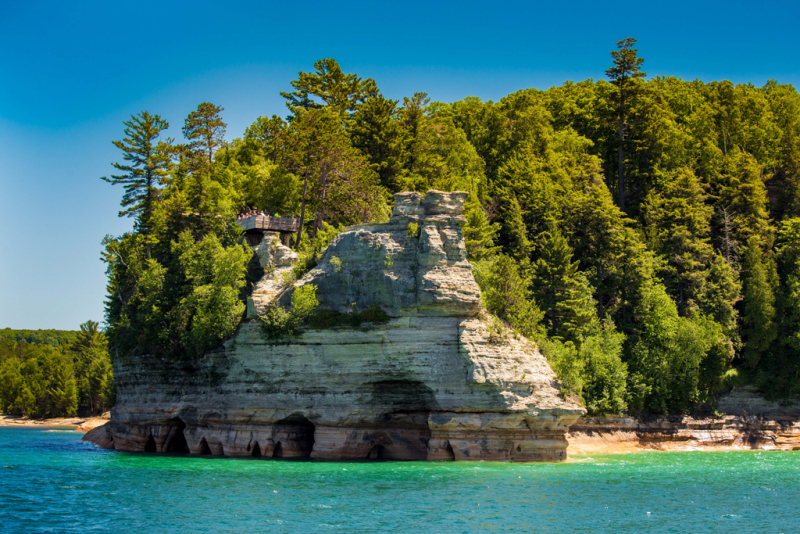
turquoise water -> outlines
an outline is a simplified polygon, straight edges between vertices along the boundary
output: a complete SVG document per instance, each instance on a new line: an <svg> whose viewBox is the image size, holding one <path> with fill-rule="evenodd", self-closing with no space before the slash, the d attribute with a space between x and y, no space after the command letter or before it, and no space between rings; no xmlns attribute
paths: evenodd
<svg viewBox="0 0 800 534"><path fill-rule="evenodd" d="M800 452L645 453L581 457L564 464L520 464L477 462L330 462L220 458L122 453L96 449L74 432L0 427L0 532L216 532L428 532L440 534L483 532L800 532Z"/></svg>

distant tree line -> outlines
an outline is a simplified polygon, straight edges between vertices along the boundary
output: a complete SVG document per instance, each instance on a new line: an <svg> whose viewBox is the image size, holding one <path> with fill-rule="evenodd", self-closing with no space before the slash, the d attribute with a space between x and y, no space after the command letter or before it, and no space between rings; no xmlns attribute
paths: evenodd
<svg viewBox="0 0 800 534"><path fill-rule="evenodd" d="M76 331L67 331L50 329L44 330L23 330L6 328L0 330L0 337L2 337L15 342L19 342L23 341L29 344L43 344L57 346L69 343L73 341L76 335Z"/></svg>
<svg viewBox="0 0 800 534"><path fill-rule="evenodd" d="M81 325L80 331L37 330L0 330L0 412L37 418L82 415L98 415L112 407L115 399L113 376L105 336L98 328L98 323L89 321Z"/></svg>
<svg viewBox="0 0 800 534"><path fill-rule="evenodd" d="M792 86L770 81L764 86L646 76L632 37L619 42L604 80L571 82L546 90L524 89L494 102L471 97L452 103L431 102L424 92L397 101L383 97L374 80L344 73L334 59L318 60L312 72L301 72L284 96L289 116L258 117L242 136L226 143L220 106L204 102L184 120L183 143L159 137L169 124L145 111L126 121L119 174L106 179L125 186L121 215L136 216L135 231L105 240L109 279L106 313L111 351L115 358L145 352L173 358L195 358L233 334L244 312L243 300L260 273L233 220L246 207L304 218L293 244L309 267L342 225L388 220L394 191L467 190L465 237L467 251L488 312L538 343L569 393L582 397L591 413L681 413L712 407L715 393L734 385L755 385L772 399L800 397L800 96Z"/></svg>

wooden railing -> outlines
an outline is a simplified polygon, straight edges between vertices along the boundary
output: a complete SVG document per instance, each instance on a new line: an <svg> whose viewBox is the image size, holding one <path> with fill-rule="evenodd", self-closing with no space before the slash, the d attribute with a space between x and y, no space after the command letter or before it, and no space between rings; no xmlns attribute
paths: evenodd
<svg viewBox="0 0 800 534"><path fill-rule="evenodd" d="M267 215L259 214L237 220L237 223L246 231L258 230L265 231L290 232L297 232L300 228L300 220L288 217L275 217Z"/></svg>

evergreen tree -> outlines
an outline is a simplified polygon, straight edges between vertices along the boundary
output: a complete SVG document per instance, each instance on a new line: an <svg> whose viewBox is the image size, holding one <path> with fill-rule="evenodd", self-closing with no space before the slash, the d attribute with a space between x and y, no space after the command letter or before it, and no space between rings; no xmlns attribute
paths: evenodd
<svg viewBox="0 0 800 534"><path fill-rule="evenodd" d="M499 225L498 223L490 223L485 211L477 201L468 202L465 213L466 223L463 228L463 232L468 259L473 260L478 260L496 253L499 248L494 246L495 237L497 233Z"/></svg>
<svg viewBox="0 0 800 534"><path fill-rule="evenodd" d="M516 198L513 194L505 194L508 198L507 206L503 214L503 221L502 228L509 253L518 261L529 259L533 248L527 234L527 228L523 219L522 212L520 205Z"/></svg>
<svg viewBox="0 0 800 534"><path fill-rule="evenodd" d="M412 98L404 97L404 103L400 111L401 123L408 134L405 150L407 154L406 167L410 171L414 169L420 157L421 134L423 129L427 110L430 103L427 93L421 92L416 92Z"/></svg>
<svg viewBox="0 0 800 534"><path fill-rule="evenodd" d="M304 192L309 194L302 199L301 213L305 213L305 206L308 202L315 213L311 234L313 240L324 221L337 225L341 223L352 224L374 220L385 208L384 192L377 182L377 177L359 151L354 148L341 120L333 110L326 107L307 111L300 111L290 125L291 153L287 155L287 166L297 174L304 173Z"/></svg>
<svg viewBox="0 0 800 534"><path fill-rule="evenodd" d="M358 106L348 127L353 146L359 150L366 157L373 169L378 175L381 185L388 190L394 192L399 191L398 179L403 169L406 154L404 150L407 139L407 133L398 119L397 101L386 99L379 93Z"/></svg>
<svg viewBox="0 0 800 534"><path fill-rule="evenodd" d="M354 74L345 74L337 62L331 58L317 60L314 65L316 72L299 72L297 80L290 82L295 91L280 93L283 98L287 100L286 105L292 114L289 118L290 122L302 112L327 106L341 118L346 118L356 109L357 105L364 102L377 93L377 86L372 78L362 79Z"/></svg>
<svg viewBox="0 0 800 534"><path fill-rule="evenodd" d="M592 289L584 275L578 272L578 261L572 261L572 249L557 229L544 236L539 251L539 257L533 264L532 293L535 301L542 311L549 335L579 343L583 333L590 323L597 319L595 305L592 296Z"/></svg>
<svg viewBox="0 0 800 534"><path fill-rule="evenodd" d="M515 261L509 257L501 254L492 258L484 259L473 264L473 272L482 293L482 298L485 308L491 313L510 324L514 328L527 337L531 337L539 333L539 325L542 315L535 303L530 300L529 290L530 282L519 269Z"/></svg>
<svg viewBox="0 0 800 534"><path fill-rule="evenodd" d="M681 311L694 308L699 294L703 291L707 276L707 268L713 256L713 250L709 240L710 224L713 208L705 203L706 198L699 180L690 170L684 169L666 183L662 190L651 192L643 204L642 209L656 251L664 255L667 260L666 285L671 291Z"/></svg>
<svg viewBox="0 0 800 534"><path fill-rule="evenodd" d="M747 245L751 236L755 236L762 245L766 243L770 232L767 191L761 176L762 171L756 160L748 153L735 149L724 161L721 174L712 181L718 196L717 202L731 215L731 223L730 238L734 246L741 250Z"/></svg>
<svg viewBox="0 0 800 534"><path fill-rule="evenodd" d="M702 313L712 318L722 326L724 332L735 348L739 348L740 342L738 328L739 313L735 306L741 299L741 284L738 273L734 269L721 255L715 254L710 266L707 271L707 276L701 292L697 296L697 302Z"/></svg>
<svg viewBox="0 0 800 534"><path fill-rule="evenodd" d="M189 142L188 147L191 152L207 155L208 169L213 163L213 155L223 144L227 124L222 120L220 113L225 109L210 103L204 102L199 104L197 110L190 113L185 120L183 130L183 135Z"/></svg>
<svg viewBox="0 0 800 534"><path fill-rule="evenodd" d="M637 56L637 49L633 48L637 40L630 37L616 43L619 50L611 52L614 66L606 70L606 75L616 88L616 92L613 96L613 101L616 109L617 123L618 163L618 205L621 210L625 210L626 179L625 158L625 136L630 125L628 114L631 103L641 92L641 86L640 79L645 77L646 73L641 71L644 60Z"/></svg>
<svg viewBox="0 0 800 534"><path fill-rule="evenodd" d="M287 141L285 133L287 124L283 119L273 114L271 118L263 117L258 117L254 123L246 129L244 137L246 141L252 142L258 149L259 155L280 164L284 158L284 151L289 147L285 146Z"/></svg>
<svg viewBox="0 0 800 534"><path fill-rule="evenodd" d="M777 336L777 330L775 322L775 289L769 272L769 266L763 262L760 248L756 237L752 236L749 240L745 256L745 265L747 272L745 283L743 330L745 341L743 353L746 364L754 369L763 355L770 350L773 342Z"/></svg>
<svg viewBox="0 0 800 534"><path fill-rule="evenodd" d="M161 142L156 142L162 131L168 128L169 124L157 115L152 115L145 110L136 115L131 115L131 120L122 122L126 127L124 131L126 138L112 143L123 152L123 159L128 164L112 163L114 168L126 174L100 178L114 185L119 184L124 185L124 194L120 205L125 209L119 212L119 216L137 216L137 224L143 234L150 232L151 220L163 181L170 168L171 158L169 147L172 141L168 138Z"/></svg>

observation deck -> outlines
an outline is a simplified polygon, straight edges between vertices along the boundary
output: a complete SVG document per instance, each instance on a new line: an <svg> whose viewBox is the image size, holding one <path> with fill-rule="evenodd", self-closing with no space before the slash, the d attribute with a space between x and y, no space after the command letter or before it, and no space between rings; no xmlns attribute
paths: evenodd
<svg viewBox="0 0 800 534"><path fill-rule="evenodd" d="M245 230L245 234L248 243L252 246L257 246L263 238L263 234L267 232L279 232L283 237L288 239L289 234L295 233L300 230L301 223L300 219L287 216L282 217L259 213L252 212L240 215L237 219L237 224Z"/></svg>

